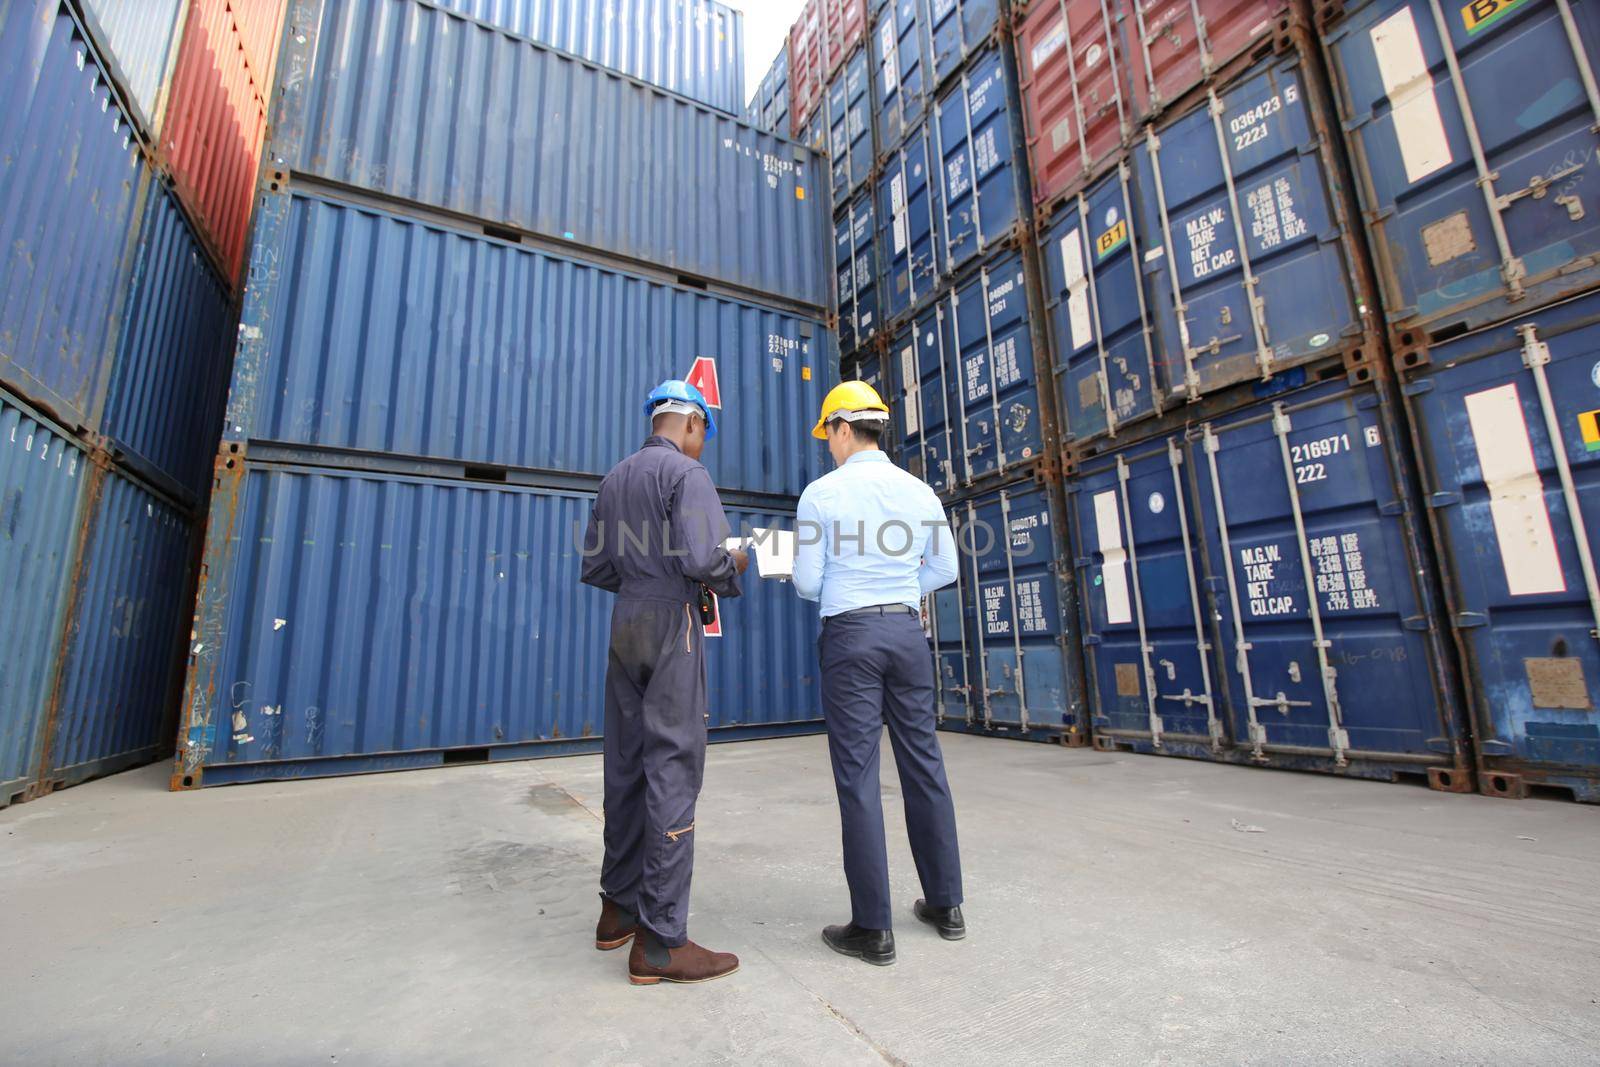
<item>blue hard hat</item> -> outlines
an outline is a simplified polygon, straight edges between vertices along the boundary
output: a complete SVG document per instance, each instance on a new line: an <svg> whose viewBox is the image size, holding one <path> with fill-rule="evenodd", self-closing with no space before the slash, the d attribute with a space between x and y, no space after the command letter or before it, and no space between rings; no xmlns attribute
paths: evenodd
<svg viewBox="0 0 1600 1067"><path fill-rule="evenodd" d="M697 407L705 418L706 426L706 441L712 440L716 436L717 430L715 420L704 397L698 388L682 380L673 379L664 381L652 390L647 399L644 409L646 416L654 416L656 406L665 401L674 401L691 404Z"/></svg>

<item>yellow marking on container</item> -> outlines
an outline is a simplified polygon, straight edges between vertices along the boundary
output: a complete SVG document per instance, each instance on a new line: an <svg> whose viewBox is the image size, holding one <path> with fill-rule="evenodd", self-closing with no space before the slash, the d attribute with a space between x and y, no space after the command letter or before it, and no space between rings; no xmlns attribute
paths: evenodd
<svg viewBox="0 0 1600 1067"><path fill-rule="evenodd" d="M1524 5L1528 0L1472 0L1461 8L1463 24L1469 35L1473 35L1496 22L1514 10Z"/></svg>
<svg viewBox="0 0 1600 1067"><path fill-rule="evenodd" d="M1126 243L1128 239L1128 229L1126 220L1119 220L1115 225L1100 235L1096 240L1097 259L1102 259Z"/></svg>
<svg viewBox="0 0 1600 1067"><path fill-rule="evenodd" d="M1583 441L1588 452L1600 452L1600 409L1579 414L1578 419Z"/></svg>

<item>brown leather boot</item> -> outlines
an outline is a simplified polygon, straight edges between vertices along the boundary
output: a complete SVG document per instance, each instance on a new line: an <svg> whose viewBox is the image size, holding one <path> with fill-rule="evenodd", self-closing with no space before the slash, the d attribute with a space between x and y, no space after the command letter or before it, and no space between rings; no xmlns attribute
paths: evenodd
<svg viewBox="0 0 1600 1067"><path fill-rule="evenodd" d="M637 931L637 916L608 898L602 897L602 910L596 929L595 944L597 949L607 951L620 948L634 938Z"/></svg>
<svg viewBox="0 0 1600 1067"><path fill-rule="evenodd" d="M739 967L738 957L730 953L713 952L690 941L679 947L671 948L662 945L647 931L641 929L629 956L629 975L631 983L637 985L652 985L662 982L689 984L708 982L734 973Z"/></svg>

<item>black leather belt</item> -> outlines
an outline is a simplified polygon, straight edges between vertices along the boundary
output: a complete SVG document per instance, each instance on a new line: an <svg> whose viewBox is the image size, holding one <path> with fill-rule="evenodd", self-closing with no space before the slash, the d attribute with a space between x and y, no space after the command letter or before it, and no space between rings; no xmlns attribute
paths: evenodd
<svg viewBox="0 0 1600 1067"><path fill-rule="evenodd" d="M851 618L864 616L919 615L919 610L903 604L886 604L863 607L839 613L828 618L833 619Z"/></svg>

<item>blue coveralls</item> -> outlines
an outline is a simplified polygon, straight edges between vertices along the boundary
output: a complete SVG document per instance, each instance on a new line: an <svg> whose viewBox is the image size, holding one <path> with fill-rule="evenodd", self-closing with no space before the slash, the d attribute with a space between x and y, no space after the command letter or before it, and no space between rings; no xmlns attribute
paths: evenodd
<svg viewBox="0 0 1600 1067"><path fill-rule="evenodd" d="M604 756L605 856L600 879L603 895L639 916L640 923L669 948L684 945L693 861L695 807L702 780L707 734L707 699L704 636L696 605L698 583L705 583L724 600L740 596L736 566L723 544L731 532L708 471L664 437L651 436L640 450L614 467L601 484L586 535L582 582L616 593L605 687Z"/></svg>

